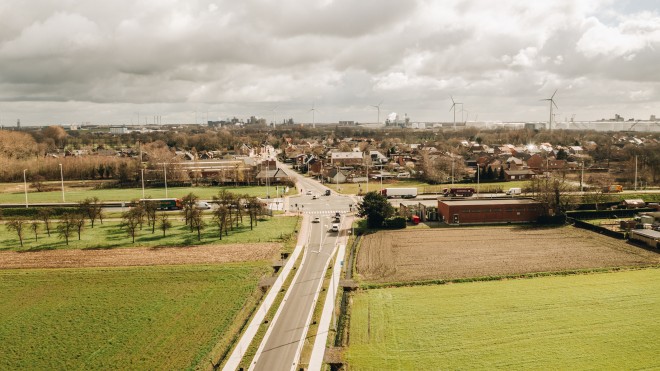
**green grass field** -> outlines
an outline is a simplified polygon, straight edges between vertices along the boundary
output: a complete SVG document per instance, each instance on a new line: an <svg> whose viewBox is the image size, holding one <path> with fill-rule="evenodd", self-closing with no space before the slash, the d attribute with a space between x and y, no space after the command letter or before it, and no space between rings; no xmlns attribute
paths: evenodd
<svg viewBox="0 0 660 371"><path fill-rule="evenodd" d="M189 369L199 365L208 366L210 351L222 353L231 341L237 323L241 323L250 312L242 307L254 307L256 300L256 286L260 278L271 269L264 263L242 263L211 266L185 266L85 269L15 270L0 271L0 369L8 370L31 369Z"/></svg>
<svg viewBox="0 0 660 371"><path fill-rule="evenodd" d="M183 197L189 193L193 193L201 199L207 200L218 194L222 189L238 194L247 194L251 196L266 197L267 193L271 197L275 197L277 189L273 186L269 187L261 186L246 186L244 187L172 187L168 188L168 197L177 198ZM142 198L142 188L112 189L101 189L69 188L65 187L65 202L76 202L84 200L86 198L98 197L101 201L128 201ZM62 195L61 191L36 192L28 187L28 204L33 203L57 203L62 201ZM25 204L25 196L24 192L4 192L0 194L0 204ZM145 188L145 197L158 198L165 198L165 188ZM290 188L289 193L295 194L295 188ZM279 194L282 195L282 187L279 187Z"/></svg>
<svg viewBox="0 0 660 371"><path fill-rule="evenodd" d="M24 247L21 249L19 241L15 232L6 230L5 225L0 225L0 250L33 250L54 249L115 248L145 246L183 246L216 243L230 243L285 242L296 238L295 231L297 227L298 218L281 216L269 217L259 221L257 226L250 230L249 223L249 217L244 217L244 225L239 225L239 228L229 232L228 236L223 235L222 240L218 240L218 228L210 223L210 219L206 219L208 225L202 232L202 239L198 241L196 232L191 233L190 228L185 226L181 220L180 213L170 213L170 220L174 225L163 237L157 226L154 235L145 223L144 229L138 232L134 243L129 235L121 229L119 220L106 221L101 225L97 220L93 229L87 225L82 232L80 242L76 233L70 237L69 246L53 232L57 223L53 222L51 226L51 237L47 236L43 223L39 226L39 237L36 242L33 233L26 225L25 230Z"/></svg>
<svg viewBox="0 0 660 371"><path fill-rule="evenodd" d="M456 369L659 369L660 327L660 269L641 270L573 276L558 276L529 279L454 284L450 285L368 290L355 294L350 317L350 342L346 356L351 370L371 370L392 369L409 370Z"/></svg>
<svg viewBox="0 0 660 371"><path fill-rule="evenodd" d="M414 180L403 179L390 181L383 183L381 188L398 188L417 187L420 194L428 194L441 193L444 188L452 187L452 184L441 184L431 185L427 183ZM510 182L484 183L479 184L479 191L482 193L499 192L504 191L514 187L525 187L530 183L527 181L512 181ZM366 193L367 189L366 183L355 184L353 183L337 184L326 183L325 185L335 191L339 188L339 192L343 194L358 194L359 192ZM374 181L369 183L369 191L380 191L381 185L380 181ZM454 187L472 187L477 189L477 183L461 184L453 184Z"/></svg>

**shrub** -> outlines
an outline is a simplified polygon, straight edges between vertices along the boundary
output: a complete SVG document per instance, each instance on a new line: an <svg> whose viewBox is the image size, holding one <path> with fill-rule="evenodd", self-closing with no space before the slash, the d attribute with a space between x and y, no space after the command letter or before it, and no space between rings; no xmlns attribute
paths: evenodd
<svg viewBox="0 0 660 371"><path fill-rule="evenodd" d="M388 218L384 220L383 224L383 228L388 229L401 229L406 228L406 220L404 217L400 216L395 216L397 217Z"/></svg>

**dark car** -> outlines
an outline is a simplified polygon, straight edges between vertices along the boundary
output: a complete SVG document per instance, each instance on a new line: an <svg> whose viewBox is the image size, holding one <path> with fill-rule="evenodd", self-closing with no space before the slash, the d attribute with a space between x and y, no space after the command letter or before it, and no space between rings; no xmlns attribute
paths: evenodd
<svg viewBox="0 0 660 371"><path fill-rule="evenodd" d="M325 191L324 195L326 196L330 196L331 194L331 189L330 191L329 189Z"/></svg>

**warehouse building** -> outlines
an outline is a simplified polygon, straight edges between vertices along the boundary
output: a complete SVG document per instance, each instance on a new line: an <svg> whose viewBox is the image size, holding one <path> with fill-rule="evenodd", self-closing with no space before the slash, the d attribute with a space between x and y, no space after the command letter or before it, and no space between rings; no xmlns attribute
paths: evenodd
<svg viewBox="0 0 660 371"><path fill-rule="evenodd" d="M438 200L438 213L441 220L450 225L469 224L512 223L522 223L535 222L543 213L543 208L541 203L532 199L520 198L515 198L511 199L481 199L459 200Z"/></svg>
<svg viewBox="0 0 660 371"><path fill-rule="evenodd" d="M635 230L631 231L630 236L630 240L637 241L642 243L650 247L655 248L660 248L660 231L641 229L643 230Z"/></svg>

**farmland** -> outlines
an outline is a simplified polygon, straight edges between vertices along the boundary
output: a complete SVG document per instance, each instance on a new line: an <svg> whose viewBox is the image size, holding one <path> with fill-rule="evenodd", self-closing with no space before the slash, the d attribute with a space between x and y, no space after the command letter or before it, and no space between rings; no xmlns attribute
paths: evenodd
<svg viewBox="0 0 660 371"><path fill-rule="evenodd" d="M39 228L39 235L36 241L31 230L26 225L24 245L21 249L17 235L7 230L4 225L0 225L0 251L6 250L29 251L59 249L100 249L167 246L188 246L193 245L280 242L284 242L295 237L295 231L298 219L294 217L276 216L260 220L252 231L249 226L249 216L244 219L245 225L240 225L219 240L217 227L210 223L210 219L206 219L207 227L203 230L199 242L196 233L191 233L190 228L185 226L179 213L170 213L170 220L173 225L164 238L157 226L154 234L145 224L144 230L138 231L134 244L130 235L121 229L119 220L109 220L101 224L97 221L94 228L86 227L82 232L80 241L76 232L70 237L69 246L53 232L57 223L53 220L51 228L51 236L47 237L43 223Z"/></svg>
<svg viewBox="0 0 660 371"><path fill-rule="evenodd" d="M367 235L362 241L357 257L356 272L363 281L374 283L401 282L519 274L534 272L545 272L608 267L652 265L660 263L660 255L628 244L624 242L569 226L550 228L537 228L529 226L512 227L476 227L452 229L424 229L390 232L383 231Z"/></svg>
<svg viewBox="0 0 660 371"><path fill-rule="evenodd" d="M660 313L660 284L660 268L631 271L571 276L558 276L529 279L467 283L448 285L367 290L354 295L351 314L350 341L346 357L351 370L405 369L648 369L660 367L657 350L660 345L660 325L657 320Z"/></svg>
<svg viewBox="0 0 660 371"><path fill-rule="evenodd" d="M264 261L238 264L107 268L7 270L0 271L0 343L0 369L183 369L209 365L210 357L219 357L227 347L239 324L243 322L256 302L256 285L260 278L272 269Z"/></svg>

